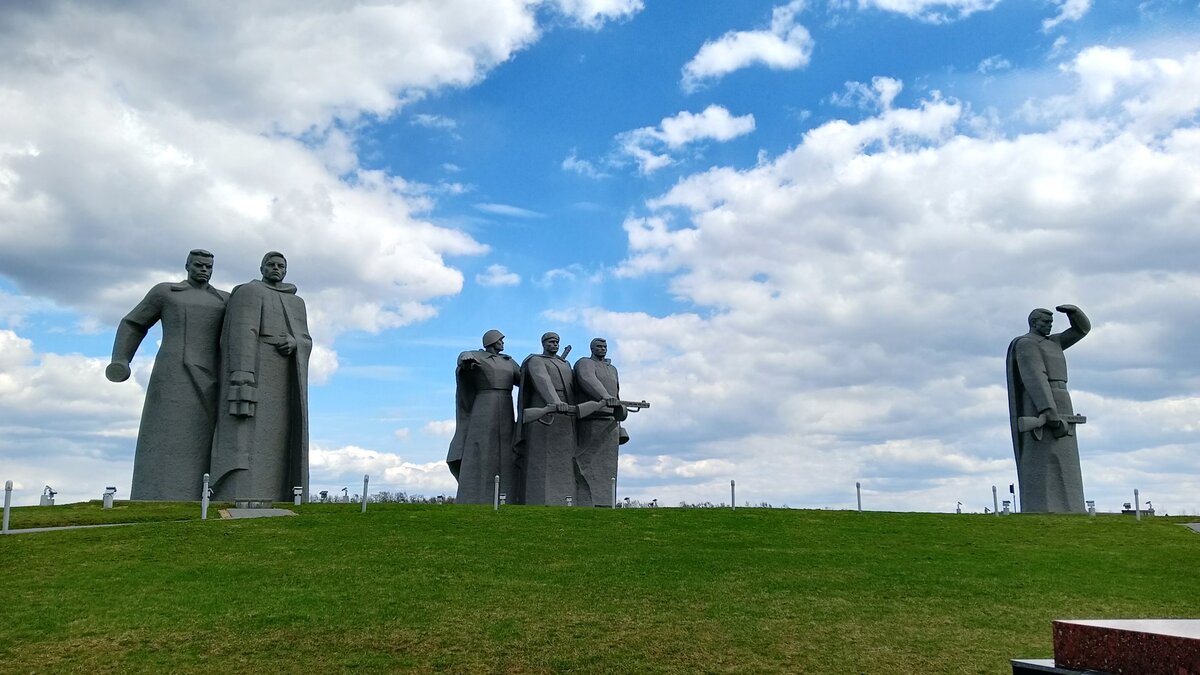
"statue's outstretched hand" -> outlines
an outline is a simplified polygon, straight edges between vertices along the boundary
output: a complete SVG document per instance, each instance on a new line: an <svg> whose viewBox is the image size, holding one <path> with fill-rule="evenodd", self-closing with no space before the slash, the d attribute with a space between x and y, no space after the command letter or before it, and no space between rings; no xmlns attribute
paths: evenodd
<svg viewBox="0 0 1200 675"><path fill-rule="evenodd" d="M130 377L131 371L128 362L118 361L114 361L106 367L105 374L108 380L114 382L121 382L125 381Z"/></svg>

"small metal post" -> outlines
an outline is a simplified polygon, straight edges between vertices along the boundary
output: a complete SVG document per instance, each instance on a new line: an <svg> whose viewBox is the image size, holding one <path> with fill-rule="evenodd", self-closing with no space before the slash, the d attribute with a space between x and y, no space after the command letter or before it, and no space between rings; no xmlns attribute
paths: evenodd
<svg viewBox="0 0 1200 675"><path fill-rule="evenodd" d="M615 509L617 504L617 495L616 478L614 475L611 479L611 508Z"/></svg>
<svg viewBox="0 0 1200 675"><path fill-rule="evenodd" d="M112 509L113 507L114 496L117 490L116 486L107 486L102 498L102 509Z"/></svg>
<svg viewBox="0 0 1200 675"><path fill-rule="evenodd" d="M203 474L202 483L201 518L202 520L207 519L207 515L209 504L210 491L209 487L210 475L207 473Z"/></svg>
<svg viewBox="0 0 1200 675"><path fill-rule="evenodd" d="M862 510L861 487L861 482L856 481L857 505L857 509L860 513Z"/></svg>
<svg viewBox="0 0 1200 675"><path fill-rule="evenodd" d="M302 503L302 497L304 490L303 486L296 486L292 488L293 494L293 506L300 506Z"/></svg>
<svg viewBox="0 0 1200 675"><path fill-rule="evenodd" d="M573 506L573 496L569 495L565 497L566 506L571 507Z"/></svg>
<svg viewBox="0 0 1200 675"><path fill-rule="evenodd" d="M735 480L731 479L730 483L731 489L731 509L736 509L736 501L735 484Z"/></svg>
<svg viewBox="0 0 1200 675"><path fill-rule="evenodd" d="M500 497L499 499L500 491L500 475L496 474L494 477L494 511L498 511L499 507Z"/></svg>
<svg viewBox="0 0 1200 675"><path fill-rule="evenodd" d="M10 479L5 482L5 490L2 525L2 534L8 534L10 519L11 497L13 487L13 483Z"/></svg>
<svg viewBox="0 0 1200 675"><path fill-rule="evenodd" d="M1088 500L1084 503L1086 503L1088 515L1093 517L1096 515L1095 504L1094 500Z"/></svg>
<svg viewBox="0 0 1200 675"><path fill-rule="evenodd" d="M961 501L958 501L956 507L956 514L961 514L962 512L962 505Z"/></svg>
<svg viewBox="0 0 1200 675"><path fill-rule="evenodd" d="M1140 521L1141 517L1140 499L1139 494L1139 490L1135 488L1134 491L1134 504L1135 516L1136 520Z"/></svg>
<svg viewBox="0 0 1200 675"><path fill-rule="evenodd" d="M369 480L369 475L364 473L364 478L362 498L361 503L361 512L365 513L367 509L368 490Z"/></svg>
<svg viewBox="0 0 1200 675"><path fill-rule="evenodd" d="M993 512L996 516L1000 515L998 498L997 493L997 489L994 484L992 487L993 498L994 504Z"/></svg>

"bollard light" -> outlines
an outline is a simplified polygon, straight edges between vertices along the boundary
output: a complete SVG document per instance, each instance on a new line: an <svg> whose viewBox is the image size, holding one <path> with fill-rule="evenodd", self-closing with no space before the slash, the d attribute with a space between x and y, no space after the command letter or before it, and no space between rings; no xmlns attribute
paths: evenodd
<svg viewBox="0 0 1200 675"><path fill-rule="evenodd" d="M617 495L616 478L614 475L611 479L611 508L615 509L617 506Z"/></svg>
<svg viewBox="0 0 1200 675"><path fill-rule="evenodd" d="M103 509L113 509L113 504L114 496L117 490L116 486L107 486L102 497Z"/></svg>
<svg viewBox="0 0 1200 675"><path fill-rule="evenodd" d="M998 498L997 495L997 489L995 485L992 486L993 502L993 512L996 516L1000 515Z"/></svg>
<svg viewBox="0 0 1200 675"><path fill-rule="evenodd" d="M361 508L361 512L365 513L367 509L368 492L369 478L369 474L364 474L363 490L362 495Z"/></svg>
<svg viewBox="0 0 1200 675"><path fill-rule="evenodd" d="M1134 488L1134 498L1133 505L1134 503L1135 516L1136 520L1141 521L1141 510L1140 503L1139 490Z"/></svg>
<svg viewBox="0 0 1200 675"><path fill-rule="evenodd" d="M862 510L861 487L861 482L857 481L856 482L857 505L857 509L860 513Z"/></svg>
<svg viewBox="0 0 1200 675"><path fill-rule="evenodd" d="M731 479L730 483L731 491L731 509L736 509L736 501L735 484L735 480Z"/></svg>
<svg viewBox="0 0 1200 675"><path fill-rule="evenodd" d="M2 529L0 533L7 534L9 529L11 502L11 496L13 488L13 483L10 479L5 482L5 491L2 521Z"/></svg>
<svg viewBox="0 0 1200 675"><path fill-rule="evenodd" d="M573 497L569 495L565 497L566 506L570 507L573 506Z"/></svg>
<svg viewBox="0 0 1200 675"><path fill-rule="evenodd" d="M496 474L494 477L494 510L498 511L500 504L500 475Z"/></svg>
<svg viewBox="0 0 1200 675"><path fill-rule="evenodd" d="M212 493L210 486L210 474L204 472L202 479L201 519L206 521L210 498Z"/></svg>
<svg viewBox="0 0 1200 675"><path fill-rule="evenodd" d="M293 496L293 502L295 506L300 506L302 502L302 496L304 491L303 486L295 486L292 488Z"/></svg>
<svg viewBox="0 0 1200 675"><path fill-rule="evenodd" d="M1094 500L1086 500L1087 511L1089 516L1096 516L1095 504Z"/></svg>

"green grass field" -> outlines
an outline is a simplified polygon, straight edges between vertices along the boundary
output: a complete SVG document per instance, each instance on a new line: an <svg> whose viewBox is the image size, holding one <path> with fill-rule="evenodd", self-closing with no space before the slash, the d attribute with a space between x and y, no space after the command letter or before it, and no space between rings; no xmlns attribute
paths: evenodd
<svg viewBox="0 0 1200 675"><path fill-rule="evenodd" d="M1050 622L1053 618L1195 617L1200 598L1195 572L1200 556L1200 536L1179 525L1184 519L1068 516L991 516L750 509L571 509L374 504L362 515L357 504L301 506L299 517L157 523L0 537L0 672L341 672L348 671L561 672L1007 673L1011 657L1047 657L1052 653ZM13 528L51 523L44 511L89 511L88 506L14 509ZM196 505L131 505L125 513L135 520L141 507L161 509L156 519L199 516Z"/></svg>

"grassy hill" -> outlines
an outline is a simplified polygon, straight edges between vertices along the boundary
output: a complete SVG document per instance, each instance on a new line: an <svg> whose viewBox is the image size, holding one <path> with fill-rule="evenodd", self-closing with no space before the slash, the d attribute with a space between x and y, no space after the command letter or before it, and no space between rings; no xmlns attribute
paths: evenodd
<svg viewBox="0 0 1200 675"><path fill-rule="evenodd" d="M330 671L585 672L1006 673L1012 656L1050 656L1053 618L1195 617L1200 595L1195 578L1200 536L1166 518L946 515L750 509L586 509L507 507L496 514L486 507L382 504L361 515L357 505L310 505L299 508L300 516L257 520L166 522L0 537L0 670L16 672L326 672Z"/></svg>

